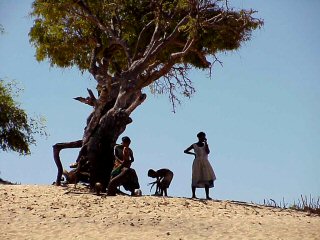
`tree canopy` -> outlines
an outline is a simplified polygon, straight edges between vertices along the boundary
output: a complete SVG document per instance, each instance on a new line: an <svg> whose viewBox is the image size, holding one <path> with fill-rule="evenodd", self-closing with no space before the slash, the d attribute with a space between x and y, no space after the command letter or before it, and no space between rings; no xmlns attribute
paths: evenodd
<svg viewBox="0 0 320 240"><path fill-rule="evenodd" d="M129 79L137 90L150 85L154 92L170 92L173 101L175 97L174 92L178 90L184 95L189 97L194 91L191 80L187 77L187 72L193 67L203 69L210 68L212 63L206 57L212 56L216 59L215 54L221 51L234 50L240 47L241 43L250 39L252 31L263 24L262 20L253 17L254 10L244 10L236 11L228 8L227 1L217 0L105 0L99 1L81 0L34 0L32 16L36 18L30 33L30 40L36 48L36 58L40 61L48 58L52 65L63 67L77 66L81 71L90 71L101 85L111 84L115 82L107 80L118 74L125 81Z"/></svg>
<svg viewBox="0 0 320 240"><path fill-rule="evenodd" d="M20 104L13 99L18 95L19 90L14 82L10 82L6 83L3 79L0 79L0 150L7 151L11 150L23 155L30 154L30 145L37 143L34 137L36 133L37 134L45 134L44 127L42 120L38 119L30 118L24 110L20 108Z"/></svg>

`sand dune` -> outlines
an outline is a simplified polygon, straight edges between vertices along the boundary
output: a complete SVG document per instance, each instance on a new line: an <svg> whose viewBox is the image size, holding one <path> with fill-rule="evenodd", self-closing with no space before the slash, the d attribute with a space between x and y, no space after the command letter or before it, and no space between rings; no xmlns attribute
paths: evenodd
<svg viewBox="0 0 320 240"><path fill-rule="evenodd" d="M228 239L320 239L320 216L291 210L285 210L255 205L225 201L215 201L195 200L184 198L168 198L149 196L134 197L124 196L108 197L89 194L82 188L76 188L72 185L64 187L29 185L0 185L0 240L14 239L101 239Z"/></svg>

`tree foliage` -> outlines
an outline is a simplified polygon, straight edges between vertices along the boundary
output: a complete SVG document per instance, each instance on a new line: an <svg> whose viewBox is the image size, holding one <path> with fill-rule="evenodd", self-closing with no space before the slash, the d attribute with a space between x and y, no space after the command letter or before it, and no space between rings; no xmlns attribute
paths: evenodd
<svg viewBox="0 0 320 240"><path fill-rule="evenodd" d="M228 8L227 1L215 0L104 0L97 1L88 0L36 0L33 4L32 16L36 18L30 33L30 39L36 48L36 57L40 61L48 58L52 65L63 67L77 66L81 71L89 70L97 80L99 85L111 85L115 83L113 76L118 75L124 81L131 81L135 90L150 86L154 92L169 92L172 100L177 99L175 94L176 90L188 97L194 92L191 81L187 76L188 71L193 67L204 69L209 69L212 65L206 56L212 56L221 51L234 50L240 47L241 43L250 39L251 32L263 24L261 20L253 17L254 10L243 10L237 11Z"/></svg>
<svg viewBox="0 0 320 240"><path fill-rule="evenodd" d="M45 134L43 122L43 119L29 118L27 114L24 110L20 108L20 104L13 99L18 96L19 90L14 82L6 83L4 80L0 79L0 150L7 151L11 150L23 155L30 154L30 145L37 143L34 137L37 134Z"/></svg>

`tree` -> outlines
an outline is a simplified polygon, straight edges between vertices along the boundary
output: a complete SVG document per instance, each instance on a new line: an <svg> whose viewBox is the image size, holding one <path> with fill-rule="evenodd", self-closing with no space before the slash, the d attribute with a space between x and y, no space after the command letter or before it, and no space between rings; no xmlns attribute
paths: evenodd
<svg viewBox="0 0 320 240"><path fill-rule="evenodd" d="M40 119L30 118L24 110L20 108L20 104L13 99L18 96L19 90L14 82L5 83L4 79L0 79L0 150L7 151L11 150L23 155L30 154L30 145L37 143L34 137L37 134L45 135L44 126L43 121Z"/></svg>
<svg viewBox="0 0 320 240"><path fill-rule="evenodd" d="M30 145L37 143L34 137L37 134L46 135L44 123L44 118L37 118L39 119L28 117L26 111L20 108L20 104L13 99L18 97L21 90L14 81L7 82L3 79L0 79L0 150L7 151L11 150L23 155L30 154ZM0 34L4 34L4 27L0 23Z"/></svg>
<svg viewBox="0 0 320 240"><path fill-rule="evenodd" d="M57 186L60 182L62 169L58 151L67 147L81 147L78 159L85 159L91 163L90 184L92 188L98 181L106 188L113 164L113 148L117 139L124 131L127 125L132 122L130 115L146 98L146 94L141 92L144 88L149 86L154 93L169 93L173 107L178 100L177 92L188 98L195 92L191 81L188 77L188 72L191 68L206 69L211 69L213 62L217 60L215 53L238 49L242 42L249 40L253 30L263 25L262 20L253 17L254 10L244 10L236 11L228 7L228 1L216 0L103 0L99 1L83 0L34 0L32 15L35 19L34 25L30 32L30 39L36 49L36 58L40 61L48 59L53 66L64 67L76 66L81 71L89 71L97 82L98 98L89 90L89 97L76 99L93 106L93 111L88 119L82 140L70 143L60 143L54 146L54 157L58 167ZM209 61L210 56L213 60Z"/></svg>

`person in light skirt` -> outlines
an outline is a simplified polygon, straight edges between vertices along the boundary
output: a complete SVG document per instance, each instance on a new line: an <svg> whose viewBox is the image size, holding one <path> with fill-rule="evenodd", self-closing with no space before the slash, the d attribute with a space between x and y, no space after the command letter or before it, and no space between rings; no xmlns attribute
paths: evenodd
<svg viewBox="0 0 320 240"><path fill-rule="evenodd" d="M210 151L207 141L205 132L199 132L197 135L199 141L193 144L184 151L184 153L194 155L195 157L192 167L192 198L196 198L196 188L205 188L206 199L210 200L211 198L209 195L209 188L214 187L214 182L216 178L214 171L208 159L208 155Z"/></svg>

